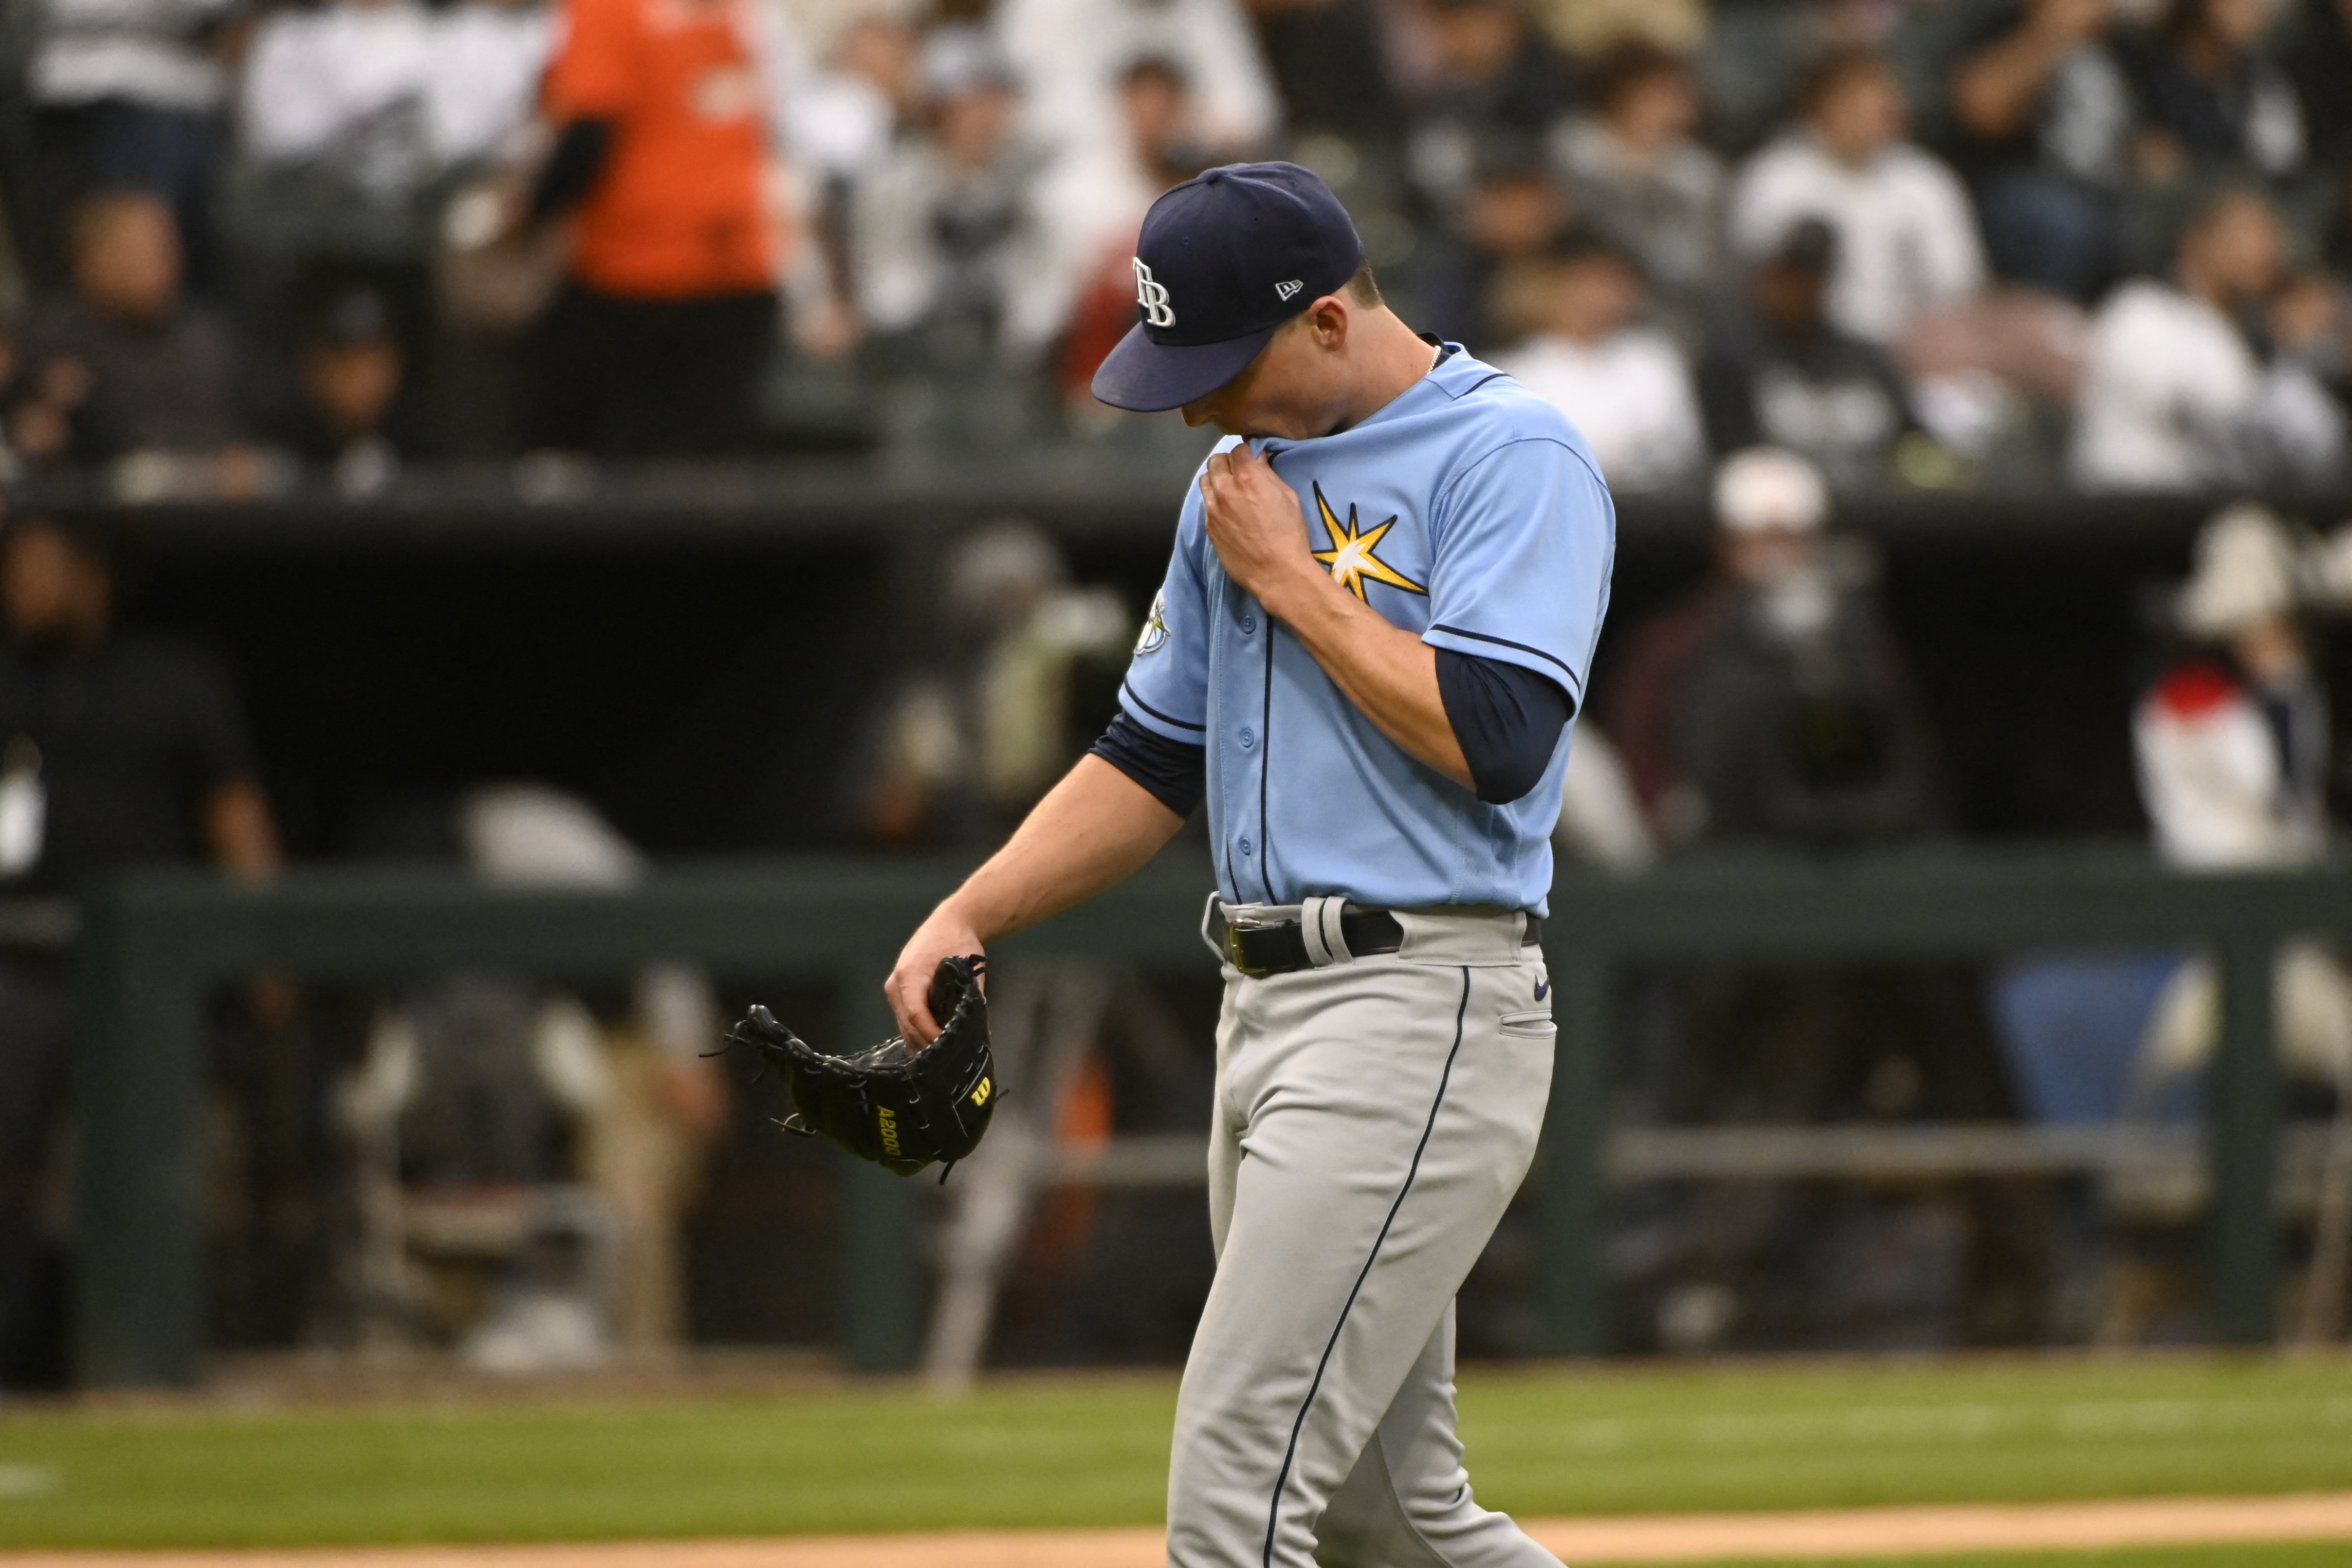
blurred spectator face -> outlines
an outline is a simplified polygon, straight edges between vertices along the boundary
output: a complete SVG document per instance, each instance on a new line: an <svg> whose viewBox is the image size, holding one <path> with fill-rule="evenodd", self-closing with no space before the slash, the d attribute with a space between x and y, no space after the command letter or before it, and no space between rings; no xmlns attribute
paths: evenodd
<svg viewBox="0 0 2352 1568"><path fill-rule="evenodd" d="M369 341L316 344L305 354L302 368L303 386L325 424L339 437L349 439L371 434L380 428L401 385L404 365L400 346L387 338Z"/></svg>
<svg viewBox="0 0 2352 1568"><path fill-rule="evenodd" d="M1517 5L1507 0L1435 0L1429 9L1430 34L1444 75L1454 79L1483 80L1501 75L1521 49L1526 22Z"/></svg>
<svg viewBox="0 0 2352 1568"><path fill-rule="evenodd" d="M2286 283L2272 303L2269 318L2270 334L2280 350L2299 355L2323 351L2331 334L2340 337L2352 345L2352 336L2347 336L2346 305L2336 280L2323 273L2308 275Z"/></svg>
<svg viewBox="0 0 2352 1568"><path fill-rule="evenodd" d="M1120 79L1121 110L1138 153L1148 162L1156 162L1183 137L1190 114L1189 94L1184 78L1166 61L1147 58L1129 67Z"/></svg>
<svg viewBox="0 0 2352 1568"><path fill-rule="evenodd" d="M0 545L0 614L10 640L21 643L87 640L104 629L110 602L110 580L106 566L55 526L34 520L15 527Z"/></svg>
<svg viewBox="0 0 2352 1568"><path fill-rule="evenodd" d="M184 259L175 224L168 209L152 195L126 193L91 197L77 213L74 225L73 272L77 289L84 302L101 317L131 324L152 325L169 319L177 307Z"/></svg>
<svg viewBox="0 0 2352 1568"><path fill-rule="evenodd" d="M2242 54L2252 47L2269 29L2276 16L2275 0L2183 0L2180 32L2232 55Z"/></svg>
<svg viewBox="0 0 2352 1568"><path fill-rule="evenodd" d="M1612 86L1601 105L1602 119L1622 141L1642 148L1665 147L1690 138L1700 121L1701 106L1696 85L1686 66L1659 50Z"/></svg>
<svg viewBox="0 0 2352 1568"><path fill-rule="evenodd" d="M919 99L919 40L913 28L904 19L869 15L850 23L843 33L836 54L837 68L845 73L864 78L898 109L902 118L908 117Z"/></svg>
<svg viewBox="0 0 2352 1568"><path fill-rule="evenodd" d="M2113 20L2111 0L2033 0L2029 8L2032 24L2051 36L2074 40L2085 40L2104 35Z"/></svg>
<svg viewBox="0 0 2352 1568"><path fill-rule="evenodd" d="M950 164L965 170L982 170L995 163L1010 139L1017 106L1014 95L1003 86L990 81L971 85L939 100L934 109L934 133L940 151Z"/></svg>
<svg viewBox="0 0 2352 1568"><path fill-rule="evenodd" d="M1825 319L1823 304L1828 280L1827 269L1800 261L1776 257L1758 267L1751 279L1751 299L1757 315L1767 328L1784 336L1802 337L1819 329Z"/></svg>
<svg viewBox="0 0 2352 1568"><path fill-rule="evenodd" d="M2180 256L2182 280L2194 292L2234 305L2259 300L2277 287L2284 267L2284 238L2278 219L2266 199L2249 192L2228 196L2198 218L2182 237Z"/></svg>
<svg viewBox="0 0 2352 1568"><path fill-rule="evenodd" d="M1465 225L1472 243L1489 256L1525 256L1544 248L1565 225L1569 215L1568 202L1555 183L1546 174L1537 170L1508 170L1482 174L1472 187L1465 210Z"/></svg>
<svg viewBox="0 0 2352 1568"><path fill-rule="evenodd" d="M340 440L352 441L378 433L400 389L404 371L404 353L395 331L393 311L383 297L371 288L359 287L332 298L313 323L301 349L300 371L303 389L323 425Z"/></svg>
<svg viewBox="0 0 2352 1568"><path fill-rule="evenodd" d="M1629 261L1614 253L1601 251L1565 258L1549 267L1542 298L1543 324L1548 330L1582 344L1598 343L1625 328L1642 309L1644 293L1642 278Z"/></svg>
<svg viewBox="0 0 2352 1568"><path fill-rule="evenodd" d="M1813 91L1804 115L1807 125L1837 159L1853 164L1867 163L1907 134L1907 108L1900 83L1891 69L1875 59L1855 59L1834 70Z"/></svg>
<svg viewBox="0 0 2352 1568"><path fill-rule="evenodd" d="M1820 536L1816 532L1788 528L1772 528L1751 532L1722 531L1718 536L1718 557L1725 570L1739 581L1759 587L1790 581L1810 572L1820 559Z"/></svg>

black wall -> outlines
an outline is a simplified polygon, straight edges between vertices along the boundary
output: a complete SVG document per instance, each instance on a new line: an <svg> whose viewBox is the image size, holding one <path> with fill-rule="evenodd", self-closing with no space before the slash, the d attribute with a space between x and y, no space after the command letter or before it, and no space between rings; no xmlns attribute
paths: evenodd
<svg viewBox="0 0 2352 1568"><path fill-rule="evenodd" d="M1112 583L1139 613L1163 571L1176 486L966 496L950 486L910 495L861 494L857 501L612 513L597 509L331 514L128 513L131 618L190 634L229 659L243 679L274 792L297 853L325 856L350 849L369 802L495 778L536 777L581 790L656 854L837 846L844 841L843 782L861 719L896 670L927 645L940 550L961 528L983 517L1024 511L1066 538L1081 579ZM2148 584L2179 577L2203 504L2037 504L1942 497L1848 507L1842 525L1874 541L1883 559L1885 598L1935 715L1963 831L1979 837L2137 832L2126 714L2146 650L2134 609ZM1708 560L1704 520L1692 505L1624 505L1613 603L1600 669L1630 628L1699 580Z"/></svg>

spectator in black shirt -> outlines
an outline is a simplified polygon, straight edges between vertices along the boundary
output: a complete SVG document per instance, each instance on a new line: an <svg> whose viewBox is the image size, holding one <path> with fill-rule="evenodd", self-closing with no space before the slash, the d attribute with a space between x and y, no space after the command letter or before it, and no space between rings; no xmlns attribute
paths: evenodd
<svg viewBox="0 0 2352 1568"><path fill-rule="evenodd" d="M321 475L339 495L355 499L374 494L396 477L404 448L411 446L403 399L408 361L392 305L382 291L362 285L327 292L305 322L297 353L297 397L277 433L278 440L304 465Z"/></svg>
<svg viewBox="0 0 2352 1568"><path fill-rule="evenodd" d="M2280 55L2297 87L2309 151L2315 161L2342 172L2352 161L2352 0L2305 0L2281 44Z"/></svg>
<svg viewBox="0 0 2352 1568"><path fill-rule="evenodd" d="M2273 0L2173 0L2161 28L2153 34L2126 36L2123 57L2148 122L2137 157L2144 175L2162 179L2196 170L2222 173L2247 172L2275 180L2291 176L2305 165L2307 142L2302 108L2292 80L2263 47L2277 13Z"/></svg>
<svg viewBox="0 0 2352 1568"><path fill-rule="evenodd" d="M1480 149L1475 172L1451 223L1421 243L1398 277L1396 290L1403 308L1419 329L1444 340L1460 341L1474 353L1483 353L1511 337L1489 314L1496 277L1513 263L1539 259L1569 231L1577 210L1546 160L1540 145L1527 139L1500 137Z"/></svg>
<svg viewBox="0 0 2352 1568"><path fill-rule="evenodd" d="M1390 78L1379 9L1372 0L1246 0L1261 47L1282 100L1287 127L1296 133L1329 132L1368 142L1389 142L1397 132L1396 97Z"/></svg>
<svg viewBox="0 0 2352 1568"><path fill-rule="evenodd" d="M1573 80L1569 64L1536 27L1518 0L1422 0L1436 71L1411 111L1407 153L1410 175L1423 200L1437 212L1445 210L1474 169L1479 149L1498 138L1541 139L1549 135L1573 108Z"/></svg>
<svg viewBox="0 0 2352 1568"><path fill-rule="evenodd" d="M2330 188L2319 232L2328 264L2340 272L2352 271L2352 0L2305 0L2299 14L2289 26L2279 52L2297 87L2313 164L2326 171Z"/></svg>
<svg viewBox="0 0 2352 1568"><path fill-rule="evenodd" d="M182 298L183 252L173 215L160 199L143 193L123 192L91 196L76 209L72 228L74 294L44 301L33 310L23 334L19 375L5 395L11 444L27 459L43 465L102 465L136 453L170 454L199 465L201 487L234 495L250 490L257 473L244 442L238 354L230 329L221 317Z"/></svg>
<svg viewBox="0 0 2352 1568"><path fill-rule="evenodd" d="M1916 424L1904 385L1889 359L1874 346L1840 331L1828 319L1822 304L1837 244L1835 232L1819 219L1795 224L1777 251L1749 274L1748 310L1715 331L1698 371L1698 390L1711 447L1720 455L1763 444L1788 448L1812 461L1840 488L1869 487L1885 477L1894 444Z"/></svg>
<svg viewBox="0 0 2352 1568"><path fill-rule="evenodd" d="M0 611L6 636L0 659L0 747L37 748L37 778L46 800L46 829L31 863L4 868L0 886L70 893L122 865L209 862L241 874L265 875L278 864L276 838L237 697L226 672L213 659L173 639L114 627L112 570L102 543L90 534L40 518L11 524L0 548Z"/></svg>
<svg viewBox="0 0 2352 1568"><path fill-rule="evenodd" d="M0 898L71 894L124 866L211 862L243 875L265 875L278 863L278 841L237 701L225 672L196 651L167 639L115 630L111 570L100 540L47 520L15 522L0 538ZM55 1253L40 1219L53 1172L71 1033L70 984L61 963L0 956L0 1385L55 1379L57 1324L43 1307L53 1288Z"/></svg>
<svg viewBox="0 0 2352 1568"><path fill-rule="evenodd" d="M2109 0L2024 0L2000 5L1970 40L1950 78L1950 108L1957 132L1956 160L1974 189L1991 267L2003 278L2037 285L2088 304L2110 278L2115 264L2115 232L2137 111L2132 88L2109 40L2112 20Z"/></svg>

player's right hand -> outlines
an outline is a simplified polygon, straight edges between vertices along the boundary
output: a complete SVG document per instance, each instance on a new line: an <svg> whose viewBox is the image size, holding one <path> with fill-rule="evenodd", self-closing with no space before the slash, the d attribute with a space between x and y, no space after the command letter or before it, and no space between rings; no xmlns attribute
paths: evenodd
<svg viewBox="0 0 2352 1568"><path fill-rule="evenodd" d="M944 957L983 955L984 947L971 923L955 911L950 904L943 904L917 929L903 948L884 988L900 1032L911 1051L919 1051L937 1039L941 1026L931 1015L928 1003L929 989L939 964Z"/></svg>

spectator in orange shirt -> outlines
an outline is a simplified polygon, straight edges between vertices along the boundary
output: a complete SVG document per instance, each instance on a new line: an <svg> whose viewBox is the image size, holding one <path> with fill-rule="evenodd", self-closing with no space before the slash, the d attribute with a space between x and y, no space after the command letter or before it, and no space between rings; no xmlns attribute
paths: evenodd
<svg viewBox="0 0 2352 1568"><path fill-rule="evenodd" d="M749 429L757 375L776 338L777 281L787 237L774 198L782 184L774 157L754 0L567 0L564 40L546 81L547 110L562 131L532 199L535 223L569 214L575 236L571 278L543 323L541 376L531 436L545 444L619 457L726 450L741 445Z"/></svg>

